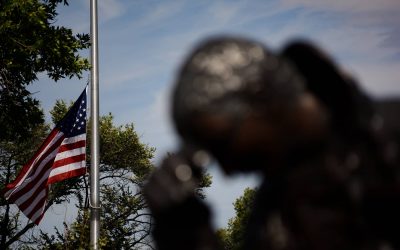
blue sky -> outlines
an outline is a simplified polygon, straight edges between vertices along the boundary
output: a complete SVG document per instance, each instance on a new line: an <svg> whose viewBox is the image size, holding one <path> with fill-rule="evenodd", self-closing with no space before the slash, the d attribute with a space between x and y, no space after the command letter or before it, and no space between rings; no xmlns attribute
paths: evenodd
<svg viewBox="0 0 400 250"><path fill-rule="evenodd" d="M290 39L301 38L313 41L330 53L339 64L358 79L363 89L374 98L400 95L400 0L341 0L331 1L309 0L224 1L210 0L191 1L117 0L98 0L99 10L99 22L100 110L101 114L112 112L117 124L133 123L143 142L157 148L155 163L159 161L167 151L173 151L177 146L178 142L168 116L170 89L181 61L194 45L209 36L226 34L243 36L260 41L273 50L280 50ZM259 182L255 176L236 176L232 178L225 178L214 165L209 171L214 175L213 187L209 189L207 202L212 206L216 217L214 224L218 227L225 226L228 219L234 215L232 203L241 193L246 186L254 186ZM50 110L56 99L73 100L78 97L89 77L87 72L82 79L69 79L54 83L42 75L37 83L31 86L31 90L40 101L46 113ZM70 27L76 32L90 33L89 1L70 1L69 7L62 7L56 24ZM65 218L67 222L72 222L73 213L69 211L65 212L62 207L50 210L41 227L46 228L55 226L54 216Z"/></svg>

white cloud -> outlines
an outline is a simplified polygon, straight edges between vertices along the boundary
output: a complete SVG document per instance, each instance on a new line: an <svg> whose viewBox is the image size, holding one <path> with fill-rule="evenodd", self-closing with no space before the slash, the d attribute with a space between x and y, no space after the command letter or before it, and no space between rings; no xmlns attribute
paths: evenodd
<svg viewBox="0 0 400 250"><path fill-rule="evenodd" d="M384 11L396 9L400 9L400 2L397 0L383 0L377 1L355 0L345 0L331 1L309 0L282 0L281 2L286 5L292 6L293 5L300 5L308 8L325 9L323 10L346 12L358 12L379 11Z"/></svg>
<svg viewBox="0 0 400 250"><path fill-rule="evenodd" d="M144 4L147 5L145 9L143 6L138 6L138 8L143 9L144 13L141 13L141 18L137 19L136 18L126 27L131 30L140 29L144 30L154 26L163 26L163 21L169 18L176 16L185 6L183 1L160 1L157 5L153 6L154 5L148 4L145 0Z"/></svg>
<svg viewBox="0 0 400 250"><path fill-rule="evenodd" d="M98 12L101 21L107 21L114 18L121 16L124 13L125 9L123 4L118 0L100 0L102 1L98 1Z"/></svg>
<svg viewBox="0 0 400 250"><path fill-rule="evenodd" d="M349 68L353 73L353 75L357 78L361 85L368 93L374 97L396 96L400 96L400 63L381 64L369 63L366 62L353 65Z"/></svg>
<svg viewBox="0 0 400 250"><path fill-rule="evenodd" d="M397 34L400 29L400 15L398 14L400 9L400 1L396 0L369 1L359 0L322 1L314 0L282 0L281 4L290 10L290 8L303 7L303 12L310 14L317 12L329 13L333 16L341 18L337 21L338 29L346 29L353 28L356 33L365 32L373 33L374 36L378 36L382 39L377 46L385 46L384 40L390 40L390 46L400 48L400 38ZM359 42L367 42L369 41L361 38ZM320 22L325 22L330 21L321 19ZM348 37L353 33L347 33ZM344 36L340 38L346 39Z"/></svg>
<svg viewBox="0 0 400 250"><path fill-rule="evenodd" d="M241 10L244 6L245 1L244 3L243 1L235 4L233 4L229 2L215 1L208 9L209 18L213 21L215 25L223 26L232 22L236 22L238 16L242 12Z"/></svg>
<svg viewBox="0 0 400 250"><path fill-rule="evenodd" d="M120 86L129 82L137 82L142 79L149 75L153 74L157 71L158 67L155 65L139 64L135 63L131 64L125 64L121 63L119 67L114 67L111 69L105 69L104 74L104 78L99 80L104 84L105 87L113 87Z"/></svg>

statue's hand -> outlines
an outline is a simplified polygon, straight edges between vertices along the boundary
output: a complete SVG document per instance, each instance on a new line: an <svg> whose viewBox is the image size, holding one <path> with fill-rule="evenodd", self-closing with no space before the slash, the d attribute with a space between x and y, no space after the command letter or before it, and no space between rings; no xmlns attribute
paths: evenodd
<svg viewBox="0 0 400 250"><path fill-rule="evenodd" d="M150 177L143 190L146 199L150 209L155 216L156 216L164 211L179 205L184 202L187 198L195 195L195 191L199 184L198 175L199 167L190 163L182 153L178 153L167 157L162 163L160 167L156 169Z"/></svg>

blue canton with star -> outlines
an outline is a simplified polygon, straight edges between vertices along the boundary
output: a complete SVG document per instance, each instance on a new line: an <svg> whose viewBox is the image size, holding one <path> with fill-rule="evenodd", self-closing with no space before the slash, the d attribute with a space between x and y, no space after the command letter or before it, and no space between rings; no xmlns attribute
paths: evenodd
<svg viewBox="0 0 400 250"><path fill-rule="evenodd" d="M87 105L86 88L83 92L68 112L65 117L61 120L57 126L65 135L67 137L71 137L86 133L86 113Z"/></svg>

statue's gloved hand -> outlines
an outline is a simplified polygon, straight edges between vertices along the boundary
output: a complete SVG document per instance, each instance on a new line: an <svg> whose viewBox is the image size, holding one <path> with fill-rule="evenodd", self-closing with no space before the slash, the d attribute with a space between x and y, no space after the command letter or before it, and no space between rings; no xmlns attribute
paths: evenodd
<svg viewBox="0 0 400 250"><path fill-rule="evenodd" d="M200 175L201 175L201 167L196 165L188 155L187 152L178 152L180 153L173 154L169 156L162 162L161 166L156 169L150 177L143 190L146 199L150 209L155 217L156 216L181 204L190 197L194 197L196 188L198 188Z"/></svg>
<svg viewBox="0 0 400 250"><path fill-rule="evenodd" d="M210 213L207 207L196 194L196 190L199 186L199 182L202 170L196 159L196 154L192 154L185 150L167 157L157 169L153 172L143 190L146 200L155 220L155 226L153 232L153 236L159 250L170 249L191 249L195 250L200 249L219 249L217 240L210 223Z"/></svg>

